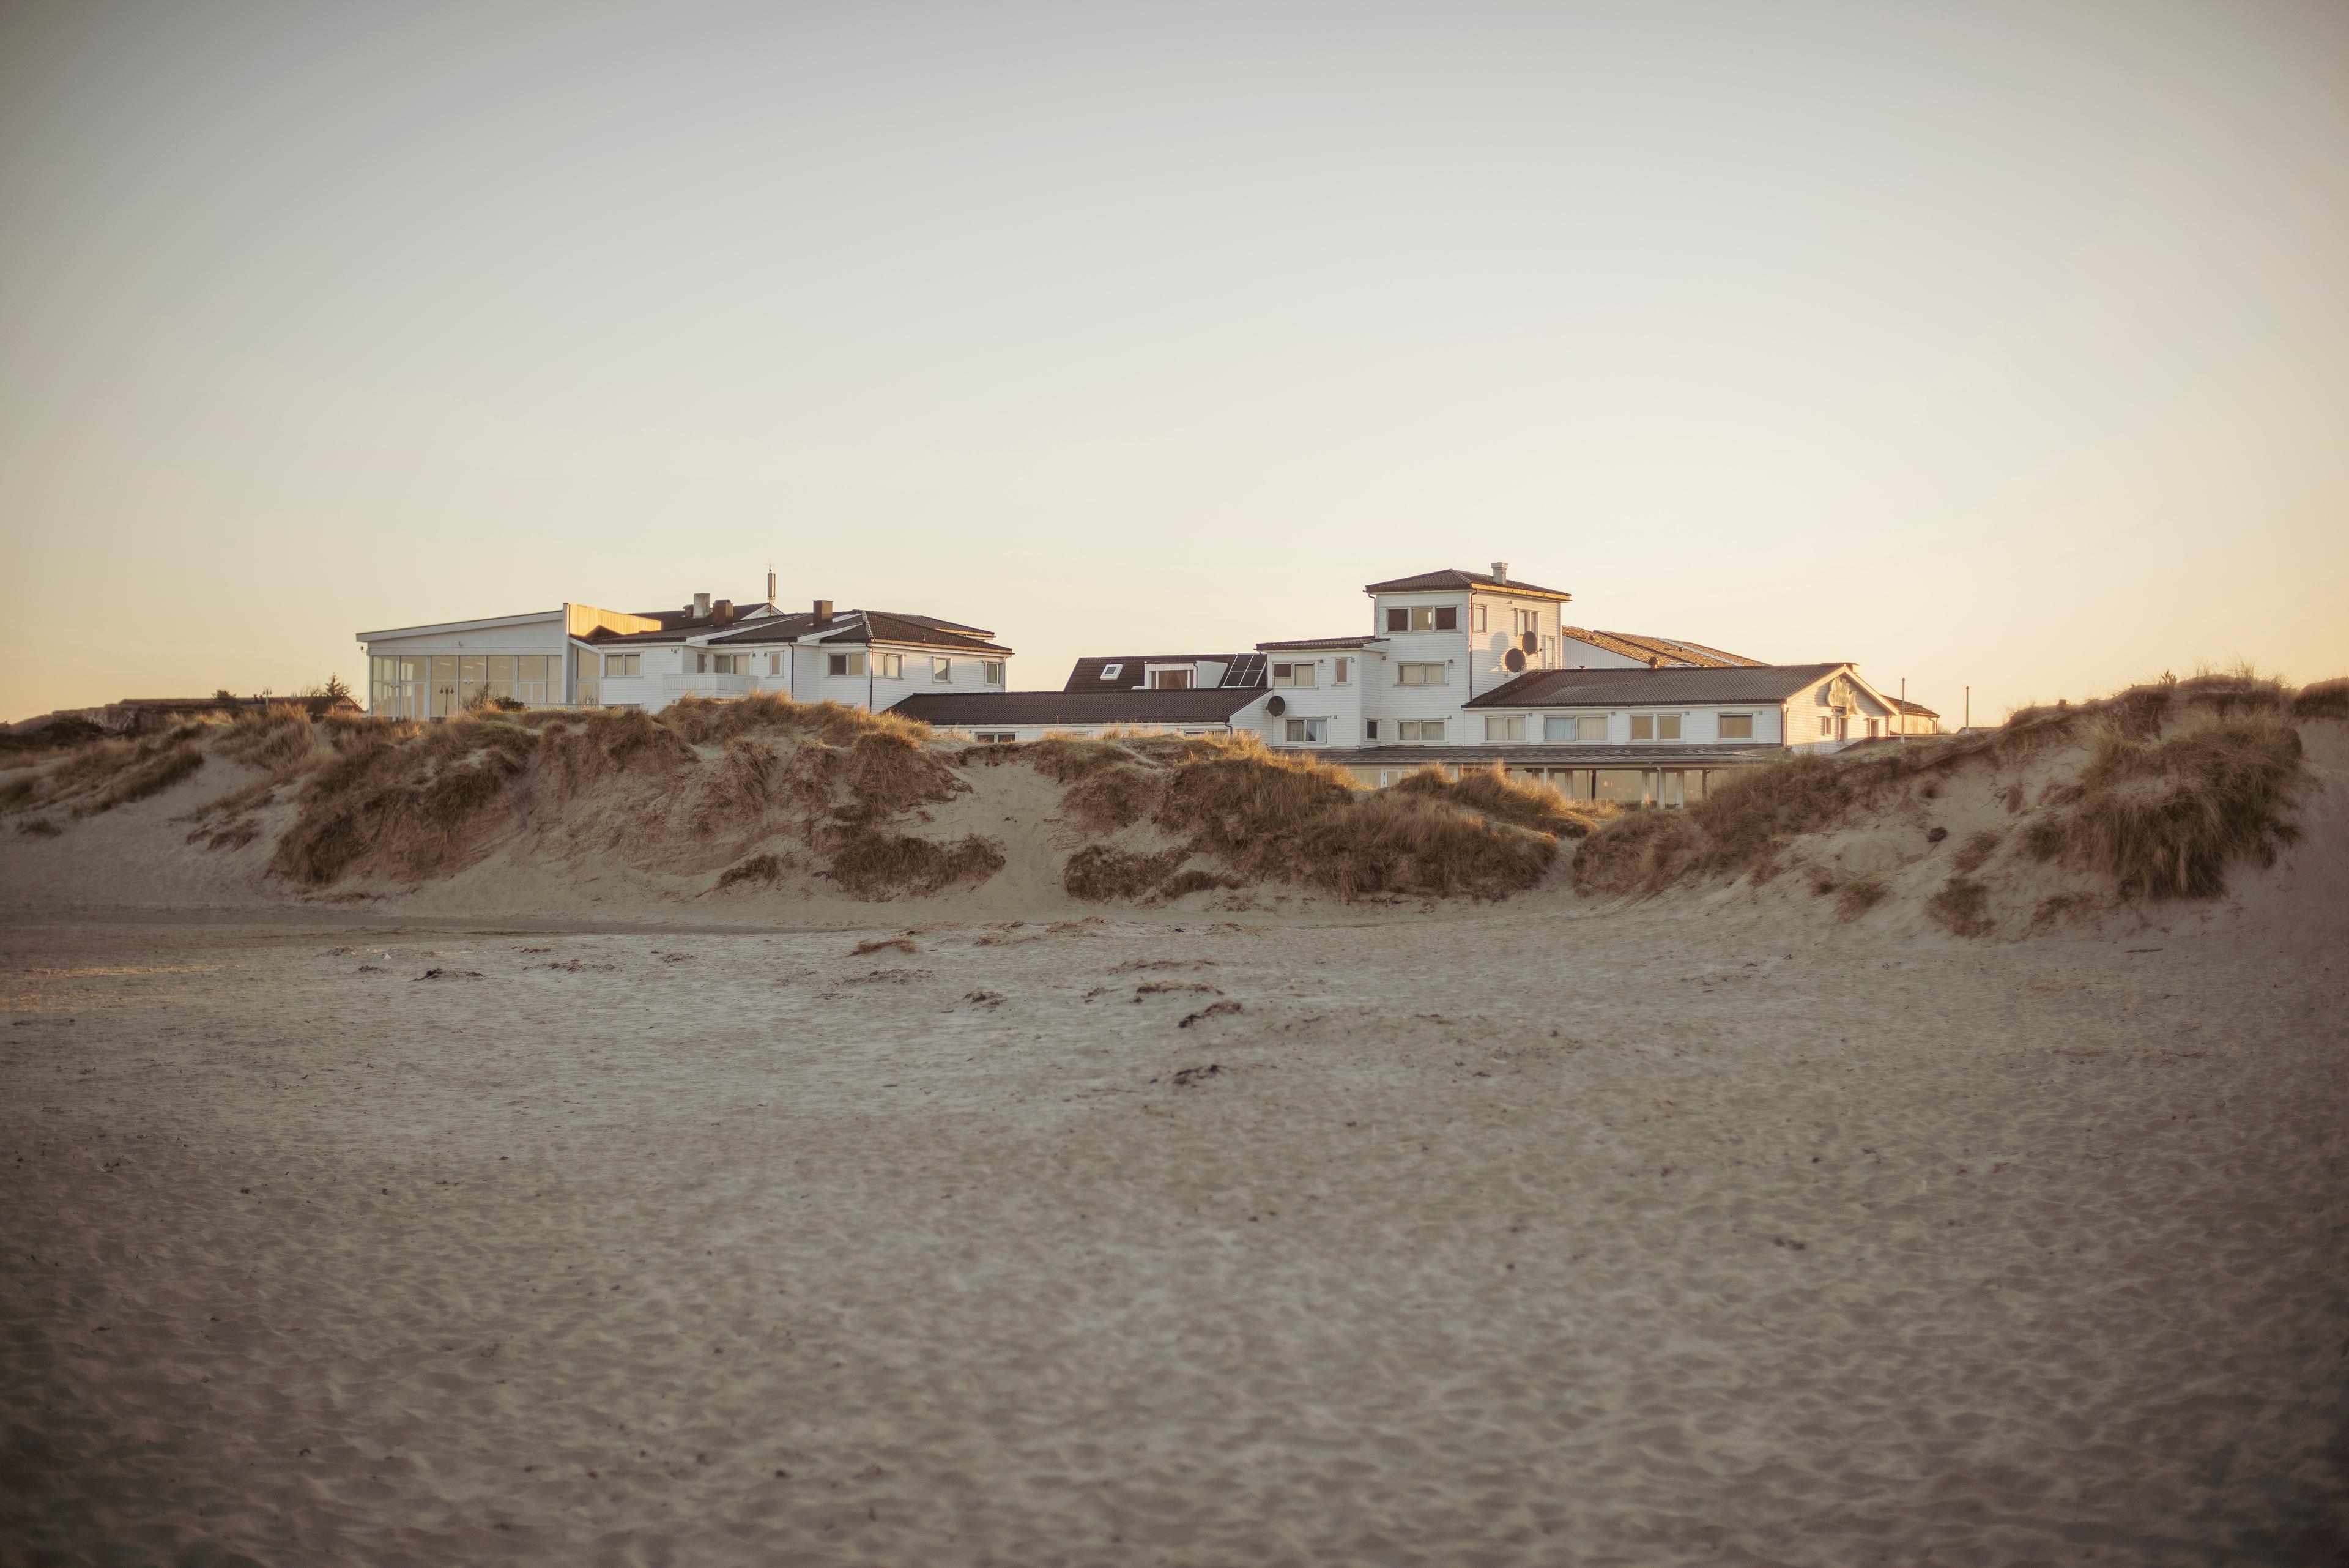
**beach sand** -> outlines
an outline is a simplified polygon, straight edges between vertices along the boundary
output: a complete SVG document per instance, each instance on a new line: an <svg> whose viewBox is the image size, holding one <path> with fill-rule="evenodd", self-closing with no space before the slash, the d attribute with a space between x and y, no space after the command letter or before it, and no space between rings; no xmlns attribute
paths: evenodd
<svg viewBox="0 0 2349 1568"><path fill-rule="evenodd" d="M2258 929L2193 911L2014 944L1847 927L1790 905L1593 907L1559 891L1494 907L986 921L901 904L864 909L852 929L586 920L438 923L370 909L16 911L0 927L0 1563L2317 1563L2349 1550L2349 1085L2343 1076L2349 921L2333 903Z"/></svg>

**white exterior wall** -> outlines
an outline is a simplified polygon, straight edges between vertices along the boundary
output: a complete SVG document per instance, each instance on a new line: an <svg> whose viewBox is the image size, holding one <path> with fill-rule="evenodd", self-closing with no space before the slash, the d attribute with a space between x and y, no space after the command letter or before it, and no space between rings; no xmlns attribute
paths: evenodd
<svg viewBox="0 0 2349 1568"><path fill-rule="evenodd" d="M1521 714L1526 719L1526 744L1544 744L1566 755L1581 747L1601 744L1598 742L1546 741L1543 721L1549 717L1605 715L1609 724L1605 744L1670 747L1676 744L1776 745L1782 743L1782 709L1775 703L1744 703L1695 707L1665 705L1634 708L1573 707L1559 705L1496 711L1509 715ZM1682 735L1678 741L1634 742L1630 734L1633 714L1679 714L1682 719ZM1720 741L1719 720L1723 713L1753 715L1754 734L1750 741ZM1477 732L1472 743L1485 743L1480 727ZM1474 720L1494 710L1485 710L1470 716Z"/></svg>
<svg viewBox="0 0 2349 1568"><path fill-rule="evenodd" d="M1878 720L1879 735L1891 733L1892 709L1854 675L1849 676L1855 702L1847 734L1833 733L1834 711L1827 703L1827 693L1838 677L1851 672L1833 673L1789 698L1785 705L1785 724L1789 746L1804 751L1830 752L1868 737L1867 720ZM1830 722L1830 732L1823 736L1819 732L1822 718Z"/></svg>
<svg viewBox="0 0 2349 1568"><path fill-rule="evenodd" d="M1536 650L1526 656L1526 670L1559 667L1561 605L1557 601L1507 594L1506 589L1483 588L1472 594L1468 622L1472 663L1473 695L1494 690L1523 671L1510 672L1503 659L1508 649L1519 646L1512 630L1516 609L1532 610L1536 616ZM1486 630L1475 631L1476 612L1484 612ZM1550 654L1547 664L1543 658L1544 639Z"/></svg>
<svg viewBox="0 0 2349 1568"><path fill-rule="evenodd" d="M1254 724L1268 745L1282 746L1316 744L1336 748L1361 745L1366 684L1380 659L1350 650L1309 650L1266 654L1268 681L1272 663L1315 666L1315 685L1309 688L1282 687L1268 689L1264 698L1278 695L1285 700L1287 711L1277 718L1264 711L1262 701L1251 706L1257 716ZM1287 740L1287 723L1290 719L1324 721L1325 739L1319 742L1293 742ZM1345 660L1349 673L1345 685L1337 684L1336 673L1339 661Z"/></svg>
<svg viewBox="0 0 2349 1568"><path fill-rule="evenodd" d="M1471 597L1464 589L1436 592L1378 595L1373 597L1374 629L1384 644L1384 663L1374 668L1376 684L1365 688L1361 717L1381 721L1378 744L1393 743L1397 738L1393 724L1402 721L1445 720L1445 744L1460 744L1469 740L1461 707L1472 696ZM1461 628L1451 631L1397 632L1385 630L1389 608L1452 606L1460 611ZM1397 684L1401 664L1432 662L1445 664L1446 685L1408 688Z"/></svg>
<svg viewBox="0 0 2349 1568"><path fill-rule="evenodd" d="M603 651L638 654L641 663L637 677L604 677L600 697L605 705L634 705L655 712L688 696L720 700L767 692L803 702L831 701L883 711L916 692L1002 691L1005 685L985 681L983 657L953 653L952 680L944 683L932 679L932 651L884 644L877 651L899 655L904 672L897 678L879 677L866 645L786 644L723 645L705 642L693 644L648 644ZM746 657L750 666L747 673L725 674L698 670L701 655ZM866 655L867 673L831 676L829 659L834 654Z"/></svg>
<svg viewBox="0 0 2349 1568"><path fill-rule="evenodd" d="M558 610L504 625L451 627L415 635L374 637L361 641L369 673L365 691L370 712L374 711L374 659L420 659L508 655L542 656L564 662L569 644L564 613ZM545 705L568 701L568 687L561 678L550 681Z"/></svg>

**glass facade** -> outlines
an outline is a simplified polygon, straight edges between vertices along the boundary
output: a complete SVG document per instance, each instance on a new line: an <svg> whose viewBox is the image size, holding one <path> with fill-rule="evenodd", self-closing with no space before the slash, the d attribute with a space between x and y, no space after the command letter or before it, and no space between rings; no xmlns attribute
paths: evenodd
<svg viewBox="0 0 2349 1568"><path fill-rule="evenodd" d="M375 656L370 659L369 711L378 718L445 718L477 702L507 700L535 707L560 701L561 655L419 655L416 656Z"/></svg>

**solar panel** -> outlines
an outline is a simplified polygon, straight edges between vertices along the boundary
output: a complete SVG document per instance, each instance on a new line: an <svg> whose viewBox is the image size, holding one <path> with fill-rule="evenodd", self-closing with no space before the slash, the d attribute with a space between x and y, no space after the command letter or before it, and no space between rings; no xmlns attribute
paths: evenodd
<svg viewBox="0 0 2349 1568"><path fill-rule="evenodd" d="M1267 656L1258 652L1238 654L1226 671L1221 686L1226 689L1249 689L1264 683Z"/></svg>

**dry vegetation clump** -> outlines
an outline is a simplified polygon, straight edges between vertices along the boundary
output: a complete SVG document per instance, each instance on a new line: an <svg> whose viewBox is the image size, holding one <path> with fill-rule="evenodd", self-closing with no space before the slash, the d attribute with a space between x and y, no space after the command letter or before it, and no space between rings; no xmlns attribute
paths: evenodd
<svg viewBox="0 0 2349 1568"><path fill-rule="evenodd" d="M1961 876L1970 875L1985 864L1995 852L2002 840L2003 835L1996 830L1982 830L1972 834L1953 855L1951 864L1955 873Z"/></svg>
<svg viewBox="0 0 2349 1568"><path fill-rule="evenodd" d="M715 886L717 890L722 891L748 883L771 885L780 880L785 868L778 857L771 853L763 853L747 858L721 873Z"/></svg>
<svg viewBox="0 0 2349 1568"><path fill-rule="evenodd" d="M1989 935L1995 928L1987 912L1987 890L1982 883L1961 876L1952 876L1925 905L1927 913L1959 936L1973 937Z"/></svg>
<svg viewBox="0 0 2349 1568"><path fill-rule="evenodd" d="M956 883L984 880L1004 867L1007 860L999 846L973 834L953 844L883 832L864 823L833 830L824 836L823 846L832 863L826 874L845 889L858 897L883 899L898 893L932 894Z"/></svg>
<svg viewBox="0 0 2349 1568"><path fill-rule="evenodd" d="M1064 735L1049 735L1038 741L1025 743L997 742L969 747L958 758L963 765L995 765L1015 760L1027 762L1048 778L1064 784L1073 784L1101 770L1136 761L1136 751L1116 742Z"/></svg>
<svg viewBox="0 0 2349 1568"><path fill-rule="evenodd" d="M394 726L343 731L335 753L313 770L297 798L298 815L277 846L271 869L281 877L315 886L331 884L361 861L372 861L392 875L426 876L446 866L464 829L524 771L540 749L541 737L532 730L491 718L459 717L409 734Z"/></svg>
<svg viewBox="0 0 2349 1568"><path fill-rule="evenodd" d="M21 835L28 836L47 837L58 836L62 830L54 820L44 817L34 817L19 822L16 830Z"/></svg>
<svg viewBox="0 0 2349 1568"><path fill-rule="evenodd" d="M1847 923L1856 920L1887 897L1889 890L1883 876L1870 875L1844 883L1837 889L1836 909L1839 919Z"/></svg>
<svg viewBox="0 0 2349 1568"><path fill-rule="evenodd" d="M2279 711L2281 701L2265 710L2236 704L2230 715L2211 716L2166 738L2143 739L2116 725L2100 732L2080 781L2027 830L2025 845L2037 858L2079 865L2109 875L2122 896L2152 899L2220 897L2225 890L2225 867L2238 857L2272 866L2280 847L2296 840L2299 831L2285 816L2302 780L2302 749L2298 732Z"/></svg>
<svg viewBox="0 0 2349 1568"><path fill-rule="evenodd" d="M1127 762L1089 772L1067 789L1062 798L1062 811L1090 831L1103 834L1118 831L1152 815L1162 800L1166 784L1166 773Z"/></svg>
<svg viewBox="0 0 2349 1568"><path fill-rule="evenodd" d="M239 711L220 732L214 748L233 761L276 777L287 777L305 770L317 756L321 748L315 729L305 711L289 704L278 704L262 710Z"/></svg>
<svg viewBox="0 0 2349 1568"><path fill-rule="evenodd" d="M54 765L28 773L0 787L0 811L33 811L63 806L75 817L88 817L160 794L197 773L206 762L203 740L208 726L200 722L179 725L166 733L136 740L101 740L75 749Z"/></svg>
<svg viewBox="0 0 2349 1568"><path fill-rule="evenodd" d="M1832 826L1873 793L1858 764L1839 765L1831 758L1807 756L1736 772L1682 811L1644 810L1624 814L1584 837L1573 860L1577 890L1585 894L1651 895L1687 877L1754 871L1764 877L1776 852L1795 836Z"/></svg>
<svg viewBox="0 0 2349 1568"><path fill-rule="evenodd" d="M1114 898L1138 899L1154 893L1189 857L1188 848L1179 847L1154 855L1124 853L1101 846L1087 846L1070 857L1064 867L1063 887L1071 896L1087 901L1102 901Z"/></svg>
<svg viewBox="0 0 2349 1568"><path fill-rule="evenodd" d="M2349 719L2349 677L2310 685L2302 689L2293 698L2292 714L2297 719Z"/></svg>
<svg viewBox="0 0 2349 1568"><path fill-rule="evenodd" d="M1448 780L1440 768L1432 765L1412 774L1390 788L1405 794L1416 794L1464 806L1495 822L1502 822L1565 838L1581 838L1619 814L1611 803L1576 803L1547 784L1511 778L1503 764L1496 762L1485 768L1464 769L1457 781Z"/></svg>
<svg viewBox="0 0 2349 1568"><path fill-rule="evenodd" d="M803 704L772 693L755 693L739 698L718 700L685 697L665 710L655 719L689 743L698 745L725 742L749 734L792 733L809 735L835 745L849 746L866 734L890 734L919 744L932 736L928 725L899 715L874 712L831 701Z"/></svg>

